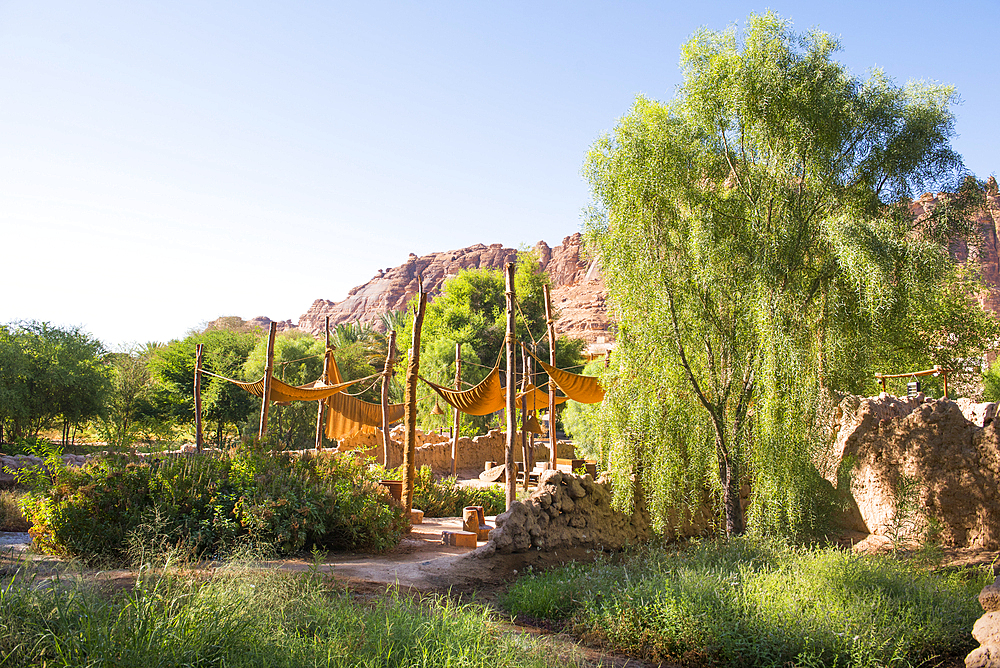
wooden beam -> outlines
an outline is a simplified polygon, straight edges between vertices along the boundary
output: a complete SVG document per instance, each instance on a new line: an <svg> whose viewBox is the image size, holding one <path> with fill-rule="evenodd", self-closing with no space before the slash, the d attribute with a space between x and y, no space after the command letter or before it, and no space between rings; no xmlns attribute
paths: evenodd
<svg viewBox="0 0 1000 668"><path fill-rule="evenodd" d="M516 468L514 460L514 447L517 428L516 419L516 391L515 370L516 366L515 339L515 287L514 282L515 266L514 262L508 262L505 267L506 301L506 360L507 364L506 375L506 432L505 455L505 475L506 509L509 510L516 498Z"/></svg>
<svg viewBox="0 0 1000 668"><path fill-rule="evenodd" d="M259 440L265 439L267 431L267 425L269 413L269 404L272 381L273 369L274 348L276 331L276 322L270 322L267 348L266 363L264 377L264 384L258 436Z"/></svg>

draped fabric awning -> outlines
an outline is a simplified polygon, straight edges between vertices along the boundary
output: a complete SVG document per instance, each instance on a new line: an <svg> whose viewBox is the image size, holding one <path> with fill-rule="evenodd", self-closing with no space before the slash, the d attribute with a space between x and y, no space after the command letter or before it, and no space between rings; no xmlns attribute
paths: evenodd
<svg viewBox="0 0 1000 668"><path fill-rule="evenodd" d="M548 391L530 384L525 392L516 394L516 405L518 409L525 409L529 411L547 410L548 406ZM569 397L557 395L555 398L555 404L558 405L565 403Z"/></svg>
<svg viewBox="0 0 1000 668"><path fill-rule="evenodd" d="M366 402L356 397L340 393L329 397L325 402L325 434L327 438L339 440L360 433L373 433L382 427L382 405ZM327 364L327 373L331 382L338 383L343 382L341 373L331 350ZM388 409L388 423L393 423L403 419L404 404L389 404Z"/></svg>
<svg viewBox="0 0 1000 668"><path fill-rule="evenodd" d="M433 389L450 405L465 414L480 416L496 412L505 407L505 396L500 377L498 364L489 373L485 379L475 386L466 390L458 391L441 386L421 378L428 385Z"/></svg>
<svg viewBox="0 0 1000 668"><path fill-rule="evenodd" d="M597 378L573 373L561 370L542 361L532 354L543 369L556 384L570 399L582 403L597 403L602 401L605 393Z"/></svg>
<svg viewBox="0 0 1000 668"><path fill-rule="evenodd" d="M325 424L325 433L327 438L334 439L342 439L361 432L366 433L371 433L382 427L382 405L363 401L355 397L344 394L336 394L326 399ZM401 420L404 415L404 404L389 404L388 409L388 420L389 424Z"/></svg>
<svg viewBox="0 0 1000 668"><path fill-rule="evenodd" d="M306 401L320 401L341 392L348 387L362 381L371 379L376 376L328 385L316 382L302 386L291 386L273 377L271 378L270 400L277 402ZM259 397L263 397L265 378L250 382L239 381L212 374L212 375L226 380Z"/></svg>

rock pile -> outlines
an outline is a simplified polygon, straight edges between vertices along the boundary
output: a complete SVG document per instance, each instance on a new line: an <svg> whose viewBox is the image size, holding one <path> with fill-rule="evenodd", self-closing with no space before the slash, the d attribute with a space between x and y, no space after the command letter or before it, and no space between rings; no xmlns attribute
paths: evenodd
<svg viewBox="0 0 1000 668"><path fill-rule="evenodd" d="M983 589L978 597L980 604L986 613L974 625L972 635L980 643L980 647L972 651L965 659L966 668L1000 668L1000 576L994 582Z"/></svg>
<svg viewBox="0 0 1000 668"><path fill-rule="evenodd" d="M581 547L610 550L618 550L629 544L636 544L647 541L650 536L650 520L648 511L640 507L631 516L611 508L612 495L606 482L595 482L590 475L582 476L550 470L542 473L536 490L524 502L515 502L509 510L496 518L496 528L490 532L488 542L472 553L474 557L486 558L499 554L526 552L533 550L552 552L556 550Z"/></svg>

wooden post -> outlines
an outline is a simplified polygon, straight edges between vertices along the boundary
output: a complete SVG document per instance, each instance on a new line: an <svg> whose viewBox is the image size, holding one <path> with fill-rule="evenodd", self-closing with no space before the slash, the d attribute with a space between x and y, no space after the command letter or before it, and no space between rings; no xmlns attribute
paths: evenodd
<svg viewBox="0 0 1000 668"><path fill-rule="evenodd" d="M522 487L526 492L528 485L530 458L528 450L527 433L527 397L522 401L521 414L521 447L522 451L523 479ZM522 393L527 392L529 383L530 371L527 352L522 351Z"/></svg>
<svg viewBox="0 0 1000 668"><path fill-rule="evenodd" d="M948 400L948 373L946 369L943 373L943 380L944 398Z"/></svg>
<svg viewBox="0 0 1000 668"><path fill-rule="evenodd" d="M405 427L403 451L403 463L404 473L402 489L402 503L407 515L412 509L413 490L415 477L415 455L416 433L417 407L416 403L417 383L419 370L420 336L427 300L427 296L422 287L422 279L418 276L419 293L417 311L414 321L412 342L406 376L404 407L404 417Z"/></svg>
<svg viewBox="0 0 1000 668"><path fill-rule="evenodd" d="M516 468L514 460L514 449L516 429L516 400L515 377L516 358L515 349L515 291L514 280L515 266L514 262L508 262L505 267L506 299L506 360L507 364L506 375L506 432L505 455L505 474L506 510L510 509L516 497Z"/></svg>
<svg viewBox="0 0 1000 668"><path fill-rule="evenodd" d="M453 412L452 454L452 475L457 477L457 446L460 429L460 411L454 407ZM461 366L462 362L461 357L461 343L456 343L456 360L455 387L456 391L461 391Z"/></svg>
<svg viewBox="0 0 1000 668"><path fill-rule="evenodd" d="M264 384L258 438L262 441L266 436L269 411L269 401L272 381L274 349L276 330L276 323L271 321L269 329L266 362L264 377Z"/></svg>
<svg viewBox="0 0 1000 668"><path fill-rule="evenodd" d="M203 358L203 344L199 343L196 347L196 365L194 379L195 419L196 443L196 450L199 454L202 450L203 444L202 412L201 393L201 374Z"/></svg>
<svg viewBox="0 0 1000 668"><path fill-rule="evenodd" d="M391 441L389 430L388 410L389 402L389 385L395 360L396 344L396 330L392 329L389 333L386 358L384 365L381 387L382 432L383 442L383 459L382 464L384 468L388 469L390 464L389 457L389 452Z"/></svg>
<svg viewBox="0 0 1000 668"><path fill-rule="evenodd" d="M550 376L548 386L548 416L550 459L550 469L557 470L557 441L555 425L556 411L555 395L556 387ZM549 341L549 365L555 367L556 352L555 348L556 344L554 321L552 310L550 289L548 285L543 285L545 305L545 312L547 324L547 333Z"/></svg>

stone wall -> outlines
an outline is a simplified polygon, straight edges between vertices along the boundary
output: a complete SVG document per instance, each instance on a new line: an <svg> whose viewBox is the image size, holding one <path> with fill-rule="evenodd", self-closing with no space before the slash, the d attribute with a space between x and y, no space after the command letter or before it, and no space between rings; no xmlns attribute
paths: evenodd
<svg viewBox="0 0 1000 668"><path fill-rule="evenodd" d="M24 468L30 468L43 465L44 461L42 458L28 455L0 455L0 483L12 483L15 479L15 473ZM80 466L86 462L87 458L83 455L63 454L62 459L66 466Z"/></svg>
<svg viewBox="0 0 1000 668"><path fill-rule="evenodd" d="M498 430L491 430L487 434L474 437L461 437L458 441L458 469L464 471L482 471L486 461L504 462L506 433ZM451 440L447 437L432 433L428 434L417 429L416 467L429 466L439 475L451 473ZM339 442L338 451L360 450L367 456L375 457L377 461L383 461L382 435L381 429L372 434L359 434ZM402 463L403 435L402 427L395 427L390 432L391 444L389 462L391 468ZM548 458L548 448L536 441L534 456L536 462ZM514 460L519 463L523 458L520 447L515 447ZM565 452L560 441L560 453Z"/></svg>
<svg viewBox="0 0 1000 668"><path fill-rule="evenodd" d="M524 553L535 550L551 552L576 548L618 550L629 544L637 544L649 540L651 531L649 513L641 505L630 515L611 508L612 495L608 483L594 481L589 475L583 476L550 470L542 473L537 489L524 502L515 502L509 510L496 518L496 527L490 533L488 542L473 552L473 556L485 558L498 554Z"/></svg>

